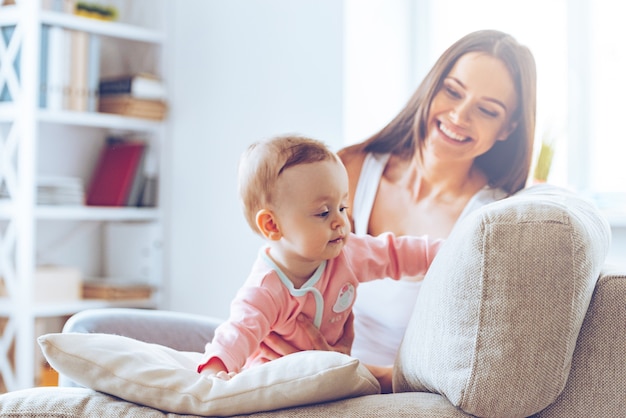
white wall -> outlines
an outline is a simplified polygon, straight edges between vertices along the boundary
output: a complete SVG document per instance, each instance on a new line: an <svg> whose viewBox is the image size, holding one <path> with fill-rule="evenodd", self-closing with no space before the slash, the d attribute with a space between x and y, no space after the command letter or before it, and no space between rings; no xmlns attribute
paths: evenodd
<svg viewBox="0 0 626 418"><path fill-rule="evenodd" d="M416 51L412 44L413 19L416 0L343 0L345 21L344 30L344 136L348 144L358 142L377 132L395 116L405 104L417 86L413 68Z"/></svg>
<svg viewBox="0 0 626 418"><path fill-rule="evenodd" d="M297 132L324 140L337 150L342 143L343 3L335 0L187 0L183 2L170 0L169 7L170 56L167 70L171 95L170 168L171 177L166 184L166 196L170 222L166 245L170 250L169 267L170 284L168 308L223 317L227 315L230 300L247 275L261 241L249 229L241 213L236 190L236 172L239 155L251 141L280 133Z"/></svg>
<svg viewBox="0 0 626 418"><path fill-rule="evenodd" d="M261 242L249 229L243 218L236 193L236 171L239 155L250 142L279 133L298 132L325 140L336 150L346 143L355 142L379 129L402 106L426 71L427 48L417 48L415 36L423 36L435 22L424 22L429 0L184 0L167 0L169 7L170 52L167 71L171 97L168 173L165 199L169 233L166 238L169 266L168 308L225 317L232 297L246 276ZM625 266L626 228L615 229L609 261Z"/></svg>

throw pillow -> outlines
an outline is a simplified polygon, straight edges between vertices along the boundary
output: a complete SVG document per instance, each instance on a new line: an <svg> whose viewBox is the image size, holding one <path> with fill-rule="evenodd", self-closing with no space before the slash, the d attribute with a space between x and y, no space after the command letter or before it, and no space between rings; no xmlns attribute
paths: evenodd
<svg viewBox="0 0 626 418"><path fill-rule="evenodd" d="M396 361L394 391L428 391L442 394L465 412L482 417L525 417L544 409L561 393L568 377L576 341L597 279L610 245L610 229L605 219L593 204L567 190L545 185L529 188L509 198L487 205L461 220L440 250L425 278Z"/></svg>
<svg viewBox="0 0 626 418"><path fill-rule="evenodd" d="M182 414L225 416L264 411L377 393L381 391L378 382L358 360L340 353L320 351L303 351L242 371L229 381L205 377L195 372L202 353L181 352L156 344L152 344L121 336L106 334L60 333L41 336L38 341L47 360L53 368L81 385L133 402L166 411Z"/></svg>

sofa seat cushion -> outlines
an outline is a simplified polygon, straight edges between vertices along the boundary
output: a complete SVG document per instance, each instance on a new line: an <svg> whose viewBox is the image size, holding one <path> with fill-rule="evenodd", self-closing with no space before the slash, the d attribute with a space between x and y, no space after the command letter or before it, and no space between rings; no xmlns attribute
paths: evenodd
<svg viewBox="0 0 626 418"><path fill-rule="evenodd" d="M397 356L394 378L394 391L428 391L442 394L465 412L482 417L522 417L537 413L554 401L564 388L570 369L575 344L597 279L610 245L610 227L594 205L569 190L543 185L529 188L509 198L488 205L472 213L460 222L440 250L424 280L415 309Z"/></svg>
<svg viewBox="0 0 626 418"><path fill-rule="evenodd" d="M84 418L88 417L107 418L191 418L192 416L166 412L133 403L86 388L61 388L43 387L10 392L0 396L0 417L21 418ZM470 416L451 405L445 398L439 395L427 393L403 393L386 395L371 395L319 404L251 414L238 415L235 417L272 418L326 418L330 417L353 418L373 417L406 418L466 418Z"/></svg>
<svg viewBox="0 0 626 418"><path fill-rule="evenodd" d="M181 352L161 345L148 343L122 336L107 334L63 333L43 335L38 339L44 355L52 367L73 381L86 387L119 397L126 400L158 409L181 414L227 416L322 402L357 396L380 393L379 383L365 367L356 359L337 352L315 351L301 351L242 371L229 380L203 376L195 372L203 353Z"/></svg>

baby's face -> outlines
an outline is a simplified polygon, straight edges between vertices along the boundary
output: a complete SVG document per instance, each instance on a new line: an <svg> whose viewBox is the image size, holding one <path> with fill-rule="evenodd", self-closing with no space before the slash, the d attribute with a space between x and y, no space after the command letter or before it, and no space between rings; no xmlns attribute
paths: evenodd
<svg viewBox="0 0 626 418"><path fill-rule="evenodd" d="M274 199L276 216L282 236L281 247L287 256L298 258L302 261L321 261L336 257L344 246L350 229L347 212L348 192L348 178L344 166L338 161L323 161L290 167L283 172L278 180Z"/></svg>

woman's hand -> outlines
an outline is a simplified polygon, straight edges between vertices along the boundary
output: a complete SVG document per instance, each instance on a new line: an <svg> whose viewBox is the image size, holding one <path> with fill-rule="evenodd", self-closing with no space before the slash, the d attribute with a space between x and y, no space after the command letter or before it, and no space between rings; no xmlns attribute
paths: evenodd
<svg viewBox="0 0 626 418"><path fill-rule="evenodd" d="M298 321L300 325L305 331L309 338L315 350L334 351L349 355L351 352L351 348L354 338L354 326L353 322L354 318L354 314L351 312L345 323L342 337L333 345L329 344L321 333L306 315L302 314L298 315Z"/></svg>
<svg viewBox="0 0 626 418"><path fill-rule="evenodd" d="M392 367L379 366L369 365L365 365L365 366L379 382L381 387L381 393L385 394L392 392Z"/></svg>
<svg viewBox="0 0 626 418"><path fill-rule="evenodd" d="M297 319L299 324L308 336L314 350L334 351L349 355L354 338L353 313L351 313L347 319L342 337L333 345L328 344L324 337L309 318L305 314L300 314ZM269 360L274 360L285 355L301 351L286 341L276 333L271 333L261 345L261 349L263 353L263 357Z"/></svg>

